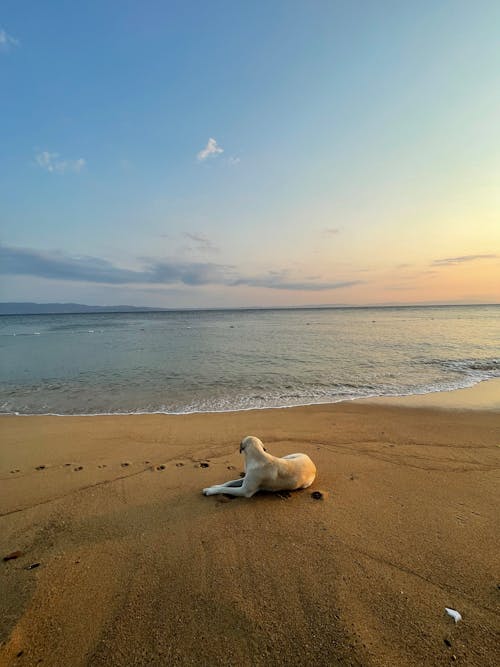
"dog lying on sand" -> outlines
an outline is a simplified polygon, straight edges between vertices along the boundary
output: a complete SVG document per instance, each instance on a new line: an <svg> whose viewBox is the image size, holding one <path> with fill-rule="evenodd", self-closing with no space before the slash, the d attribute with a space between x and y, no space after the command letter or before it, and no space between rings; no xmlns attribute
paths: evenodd
<svg viewBox="0 0 500 667"><path fill-rule="evenodd" d="M203 495L227 494L249 498L259 491L288 491L306 488L312 484L316 475L316 467L308 455L301 453L291 454L281 458L273 456L266 451L262 443L257 437L247 436L241 441L240 452L245 454L245 476L236 480L232 480L220 485L216 485L203 489Z"/></svg>

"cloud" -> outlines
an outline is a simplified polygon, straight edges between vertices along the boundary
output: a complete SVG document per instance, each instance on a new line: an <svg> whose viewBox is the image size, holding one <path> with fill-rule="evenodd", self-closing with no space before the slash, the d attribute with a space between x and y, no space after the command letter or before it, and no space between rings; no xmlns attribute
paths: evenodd
<svg viewBox="0 0 500 667"><path fill-rule="evenodd" d="M71 256L58 252L46 252L23 248L0 246L0 273L16 275L30 275L49 279L79 281L108 284L167 284L180 283L195 285L225 282L228 278L227 274L229 267L215 264L168 261L148 261L144 270L132 270L119 267L104 259L88 256Z"/></svg>
<svg viewBox="0 0 500 667"><path fill-rule="evenodd" d="M143 270L135 270L119 267L105 259L89 256L73 256L58 252L45 252L27 248L11 247L0 244L0 273L8 275L28 275L46 279L114 285L166 285L181 284L191 286L214 285L259 287L272 289L296 291L321 291L346 288L365 282L359 281L327 282L290 280L285 271L271 271L263 276L250 276L238 275L233 266L207 262L181 262L174 260L157 260L145 259Z"/></svg>
<svg viewBox="0 0 500 667"><path fill-rule="evenodd" d="M231 166L235 166L239 164L241 161L242 160L238 157L234 157L232 156L228 158L228 162Z"/></svg>
<svg viewBox="0 0 500 667"><path fill-rule="evenodd" d="M19 41L10 35L3 29L0 28L0 50L5 52L10 50L11 48L19 45Z"/></svg>
<svg viewBox="0 0 500 667"><path fill-rule="evenodd" d="M52 153L47 151L43 151L35 155L36 164L42 168L49 172L54 173L79 172L85 167L86 163L85 159L81 158L74 160L62 160L58 153Z"/></svg>
<svg viewBox="0 0 500 667"><path fill-rule="evenodd" d="M137 282L137 272L118 268L106 260L87 256L68 256L59 252L46 252L23 248L0 246L0 272L4 274L19 275L29 275L49 279L82 281L117 284L129 282Z"/></svg>
<svg viewBox="0 0 500 667"><path fill-rule="evenodd" d="M207 237L201 234L185 232L184 231L183 236L195 243L197 250L205 252L218 252L219 248Z"/></svg>
<svg viewBox="0 0 500 667"><path fill-rule="evenodd" d="M199 152L198 151L197 157L198 161L204 161L209 158L215 156L224 152L224 149L218 145L216 140L213 138L209 138L206 147Z"/></svg>
<svg viewBox="0 0 500 667"><path fill-rule="evenodd" d="M269 271L266 275L259 277L241 277L235 280L231 285L243 285L255 287L262 287L270 289L298 291L323 291L341 289L365 283L356 279L355 281L340 281L332 282L312 280L299 281L289 279L287 271Z"/></svg>
<svg viewBox="0 0 500 667"><path fill-rule="evenodd" d="M459 264L472 261L487 259L494 259L499 256L496 254L478 254L474 255L470 255L448 258L438 259L433 261L432 264L434 266L447 266Z"/></svg>

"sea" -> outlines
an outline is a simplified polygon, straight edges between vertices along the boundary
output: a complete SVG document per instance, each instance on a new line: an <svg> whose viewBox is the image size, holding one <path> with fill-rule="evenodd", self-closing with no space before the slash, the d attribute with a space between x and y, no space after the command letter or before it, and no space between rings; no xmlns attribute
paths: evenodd
<svg viewBox="0 0 500 667"><path fill-rule="evenodd" d="M44 414L187 413L272 408L343 401L364 397L409 395L467 387L484 380L500 376L500 305L484 306L461 306L187 311L0 316L0 412L10 414Z"/></svg>

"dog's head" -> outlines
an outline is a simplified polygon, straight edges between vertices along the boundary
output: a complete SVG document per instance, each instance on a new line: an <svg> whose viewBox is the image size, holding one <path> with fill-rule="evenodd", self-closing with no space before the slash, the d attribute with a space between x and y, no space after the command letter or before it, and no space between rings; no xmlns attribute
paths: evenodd
<svg viewBox="0 0 500 667"><path fill-rule="evenodd" d="M267 451L259 438L252 436L247 436L242 439L240 446L240 453L244 453L247 454L253 451Z"/></svg>

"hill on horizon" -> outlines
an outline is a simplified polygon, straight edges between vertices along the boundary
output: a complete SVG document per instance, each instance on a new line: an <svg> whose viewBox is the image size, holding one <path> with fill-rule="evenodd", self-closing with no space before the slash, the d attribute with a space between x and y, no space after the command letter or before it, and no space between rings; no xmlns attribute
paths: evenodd
<svg viewBox="0 0 500 667"><path fill-rule="evenodd" d="M170 309L155 307L147 307L124 305L100 306L96 306L74 303L46 303L24 302L5 302L0 304L0 315L42 314L102 313L105 312L146 312L165 311Z"/></svg>

